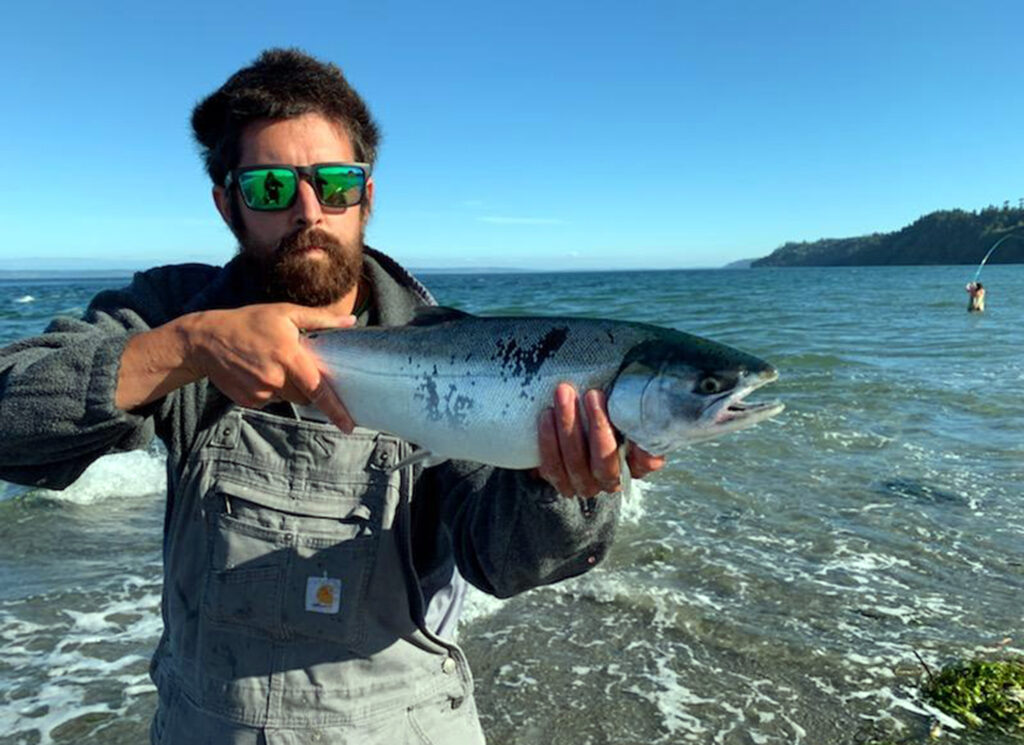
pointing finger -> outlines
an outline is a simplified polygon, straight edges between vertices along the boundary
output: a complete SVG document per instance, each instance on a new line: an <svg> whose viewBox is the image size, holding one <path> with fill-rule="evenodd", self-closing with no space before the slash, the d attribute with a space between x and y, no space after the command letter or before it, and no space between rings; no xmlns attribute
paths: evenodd
<svg viewBox="0 0 1024 745"><path fill-rule="evenodd" d="M307 398L309 403L316 407L345 433L351 433L355 425L350 415L331 385L329 380L322 369L319 360L313 355L302 351L294 357L290 378L301 393Z"/></svg>
<svg viewBox="0 0 1024 745"><path fill-rule="evenodd" d="M311 404L308 396L299 390L296 386L287 381L280 389L276 398L289 402L303 406Z"/></svg>
<svg viewBox="0 0 1024 745"><path fill-rule="evenodd" d="M320 383L310 397L310 402L326 415L334 424L347 434L351 434L355 427L355 423L344 405L326 379L322 377Z"/></svg>

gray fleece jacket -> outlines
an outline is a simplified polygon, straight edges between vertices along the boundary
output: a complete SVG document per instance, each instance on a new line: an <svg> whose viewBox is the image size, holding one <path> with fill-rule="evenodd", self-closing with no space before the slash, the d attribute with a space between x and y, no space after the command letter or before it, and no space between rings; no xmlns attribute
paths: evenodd
<svg viewBox="0 0 1024 745"><path fill-rule="evenodd" d="M195 264L158 267L136 275L129 287L98 293L81 319L57 317L42 335L17 342L0 351L0 479L58 490L69 485L95 460L104 454L148 447L154 435L160 437L168 452L168 493L173 495L181 469L200 430L232 403L205 380L180 388L162 399L129 414L113 405L120 360L128 338L193 311L238 307L266 300L242 261L235 259L223 267ZM468 581L489 594L504 597L588 571L605 556L613 538L620 498L606 494L585 508L580 501L561 498L550 486L527 473L462 462L451 462L432 468L416 469L413 501L412 547L415 566L426 602L450 586L453 562ZM417 307L434 302L424 287L388 256L367 247L363 271L372 286L372 303L358 321L362 324L398 325L409 320ZM433 615L446 609L430 607Z"/></svg>

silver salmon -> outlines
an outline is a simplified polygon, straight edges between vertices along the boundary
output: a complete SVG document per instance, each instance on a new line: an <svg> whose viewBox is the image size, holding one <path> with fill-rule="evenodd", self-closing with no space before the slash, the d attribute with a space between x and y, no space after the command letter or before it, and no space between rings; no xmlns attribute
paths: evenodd
<svg viewBox="0 0 1024 745"><path fill-rule="evenodd" d="M396 435L421 449L417 456L432 465L452 457L519 470L539 466L538 423L541 412L551 405L557 384L568 381L580 392L594 388L605 391L610 420L618 432L652 454L665 454L695 442L743 429L780 413L785 406L777 402L754 404L743 401L749 393L777 379L778 373L769 363L737 349L676 330L646 324L599 319L546 317L483 317L447 308L423 308L409 325L310 332L305 338L327 367L327 378L358 426Z"/></svg>

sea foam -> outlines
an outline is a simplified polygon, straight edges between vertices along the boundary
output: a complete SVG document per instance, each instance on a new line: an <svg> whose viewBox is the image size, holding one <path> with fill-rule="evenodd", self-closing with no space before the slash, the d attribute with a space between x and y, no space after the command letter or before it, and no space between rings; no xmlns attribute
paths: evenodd
<svg viewBox="0 0 1024 745"><path fill-rule="evenodd" d="M112 498L139 498L163 493L166 489L166 476L164 456L154 452L132 451L104 456L92 464L76 482L63 491L43 489L36 491L35 495L51 500L82 505L88 505Z"/></svg>

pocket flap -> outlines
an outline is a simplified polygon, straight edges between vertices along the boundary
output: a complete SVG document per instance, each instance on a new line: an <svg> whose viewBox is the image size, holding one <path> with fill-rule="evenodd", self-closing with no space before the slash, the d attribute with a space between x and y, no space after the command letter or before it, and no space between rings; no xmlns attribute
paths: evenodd
<svg viewBox="0 0 1024 745"><path fill-rule="evenodd" d="M246 484L221 476L214 485L213 493L239 498L260 506L287 513L298 515L343 520L348 519L369 520L373 517L371 507L362 501L363 494L350 489L339 488L338 492L326 493L320 491L313 493L304 493L295 488L284 493L268 484Z"/></svg>

